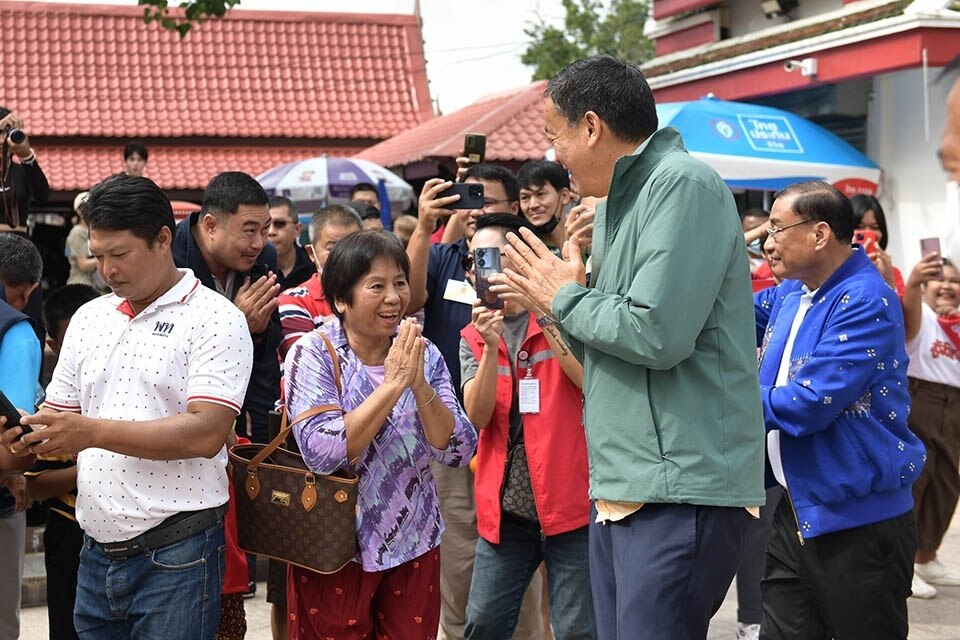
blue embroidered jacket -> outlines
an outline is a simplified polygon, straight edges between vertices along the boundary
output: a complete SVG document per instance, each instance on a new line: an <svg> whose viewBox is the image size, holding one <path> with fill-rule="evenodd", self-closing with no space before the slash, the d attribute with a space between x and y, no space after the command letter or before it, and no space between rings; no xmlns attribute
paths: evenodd
<svg viewBox="0 0 960 640"><path fill-rule="evenodd" d="M785 281L778 286L755 294L758 344L761 348L760 385L766 430L780 429L780 448L785 480L796 510L799 530L805 538L853 528L898 516L913 508L911 486L919 475L926 457L923 445L906 426L910 405L902 309L896 295L862 251L857 249L817 290L795 338L790 358L788 384L775 386L784 349L804 288L800 281Z"/></svg>

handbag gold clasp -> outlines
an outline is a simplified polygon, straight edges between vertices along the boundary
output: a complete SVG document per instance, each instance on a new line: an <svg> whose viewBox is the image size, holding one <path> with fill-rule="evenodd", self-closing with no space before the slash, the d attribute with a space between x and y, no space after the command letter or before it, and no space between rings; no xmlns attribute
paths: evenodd
<svg viewBox="0 0 960 640"><path fill-rule="evenodd" d="M274 490L273 490L271 494L271 503L274 504L286 507L289 507L290 503L290 493Z"/></svg>
<svg viewBox="0 0 960 640"><path fill-rule="evenodd" d="M334 495L334 499L339 503L343 503L347 501L349 496L348 496L347 492L341 489L337 491Z"/></svg>

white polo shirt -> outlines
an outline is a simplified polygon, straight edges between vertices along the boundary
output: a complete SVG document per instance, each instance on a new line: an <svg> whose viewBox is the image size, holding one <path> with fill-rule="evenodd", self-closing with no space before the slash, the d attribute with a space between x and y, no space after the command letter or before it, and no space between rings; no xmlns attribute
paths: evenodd
<svg viewBox="0 0 960 640"><path fill-rule="evenodd" d="M44 404L56 410L78 412L93 418L124 420L150 420L186 413L189 400L219 403L239 412L251 373L253 348L248 326L242 312L222 296L202 285L189 269L180 269L184 277L152 304L135 316L127 301L111 293L86 304L72 317ZM76 518L85 532L99 542L124 541L140 535L173 514L218 506L228 502L225 447L213 459L195 458L167 461L148 460L94 448L82 451L78 457ZM170 438L182 437L171 430Z"/></svg>

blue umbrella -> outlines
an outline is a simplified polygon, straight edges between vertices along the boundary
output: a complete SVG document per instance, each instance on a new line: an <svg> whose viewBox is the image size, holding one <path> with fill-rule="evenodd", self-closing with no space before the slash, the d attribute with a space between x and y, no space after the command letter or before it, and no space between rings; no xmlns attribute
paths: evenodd
<svg viewBox="0 0 960 640"><path fill-rule="evenodd" d="M829 131L797 115L774 108L744 103L723 101L709 96L696 101L657 104L660 127L673 126L680 131L688 151L714 168L730 187L757 190L779 190L795 182L817 179L830 183L849 195L857 193L875 193L882 171L863 154Z"/></svg>

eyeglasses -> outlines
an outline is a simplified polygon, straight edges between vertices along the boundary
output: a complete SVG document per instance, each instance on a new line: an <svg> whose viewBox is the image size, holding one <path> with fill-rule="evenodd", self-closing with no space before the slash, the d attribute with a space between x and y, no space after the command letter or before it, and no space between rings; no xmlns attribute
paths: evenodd
<svg viewBox="0 0 960 640"><path fill-rule="evenodd" d="M507 199L503 199L483 198L482 210L486 211L489 208L501 204L509 203L514 202L508 198Z"/></svg>
<svg viewBox="0 0 960 640"><path fill-rule="evenodd" d="M271 226L276 229L280 230L284 229L287 225L292 223L290 221L282 219L271 220Z"/></svg>
<svg viewBox="0 0 960 640"><path fill-rule="evenodd" d="M777 235L784 231L797 226L816 221L813 217L802 221L781 227L776 227L772 225L768 226L767 231L767 235L775 240Z"/></svg>

